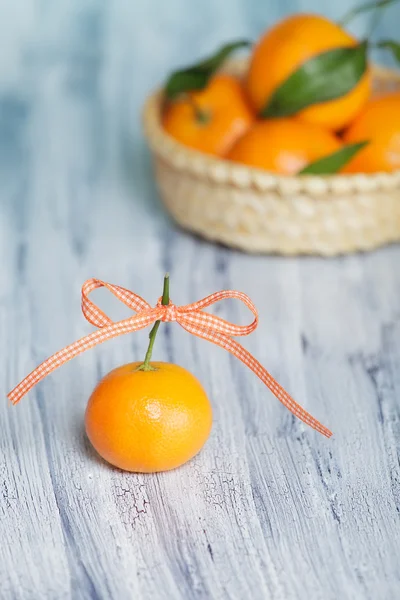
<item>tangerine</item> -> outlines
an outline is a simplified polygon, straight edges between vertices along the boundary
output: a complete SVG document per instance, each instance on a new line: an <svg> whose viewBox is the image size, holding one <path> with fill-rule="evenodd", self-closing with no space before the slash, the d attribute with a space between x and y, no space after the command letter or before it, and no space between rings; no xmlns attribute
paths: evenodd
<svg viewBox="0 0 400 600"><path fill-rule="evenodd" d="M193 92L189 92L177 100L167 105L162 120L164 129L177 140L187 146L208 154L223 155L236 139L242 135L254 121L254 117L246 99L240 83L236 78L226 74L221 74L213 77L204 90Z"/></svg>
<svg viewBox="0 0 400 600"><path fill-rule="evenodd" d="M340 149L341 143L333 133L318 126L303 122L294 118L283 118L257 122L246 134L241 137L226 155L227 159L281 174L291 175L297 173L308 164Z"/></svg>
<svg viewBox="0 0 400 600"><path fill-rule="evenodd" d="M281 21L265 33L253 50L246 82L247 93L257 114L262 110L277 88L306 61L324 52L337 48L355 46L359 42L335 23L324 17L312 14L295 14ZM298 115L301 119L324 126L335 131L344 128L356 117L369 97L371 86L371 76L368 70L352 90L343 96L327 102L312 105L300 111Z"/></svg>
<svg viewBox="0 0 400 600"><path fill-rule="evenodd" d="M400 168L400 92L393 92L376 98L369 101L362 112L344 133L343 137L346 143L352 143L364 141L370 142L345 166L342 172L349 173L363 172L367 173L383 171L389 172Z"/></svg>
<svg viewBox="0 0 400 600"><path fill-rule="evenodd" d="M170 363L152 362L152 370L138 370L142 363L129 363L113 370L100 381L89 399L85 416L85 426L88 437L95 449L106 461L124 470L136 472L155 472L173 469L183 464L199 452L209 436L212 423L212 409L206 394L199 381L184 368Z"/></svg>

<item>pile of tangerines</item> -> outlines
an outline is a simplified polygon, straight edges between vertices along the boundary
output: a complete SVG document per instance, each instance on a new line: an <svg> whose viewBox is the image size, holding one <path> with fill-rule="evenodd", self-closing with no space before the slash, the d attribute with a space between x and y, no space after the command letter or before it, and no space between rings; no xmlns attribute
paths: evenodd
<svg viewBox="0 0 400 600"><path fill-rule="evenodd" d="M369 58L370 42L357 40L340 25L318 15L297 14L285 19L266 31L252 50L247 71L241 79L218 70L229 53L247 42L238 42L227 45L214 56L196 65L173 73L166 84L162 120L164 129L177 140L187 146L208 154L280 174L291 175L305 173L370 173L400 169L400 91L376 95L372 94L372 76ZM400 58L400 46L394 42L386 40L375 45L389 49Z"/></svg>

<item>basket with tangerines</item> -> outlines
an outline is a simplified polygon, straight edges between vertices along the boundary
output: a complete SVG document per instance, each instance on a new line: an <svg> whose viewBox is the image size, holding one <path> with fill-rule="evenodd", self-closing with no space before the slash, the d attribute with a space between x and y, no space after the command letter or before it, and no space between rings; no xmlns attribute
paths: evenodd
<svg viewBox="0 0 400 600"><path fill-rule="evenodd" d="M372 47L387 49L400 61L400 44L391 40L373 42L369 39L358 40L344 29L348 21L361 12L374 9L377 14L393 1L382 0L353 9L339 24L314 14L294 14L268 29L250 51L250 59L227 60L234 50L252 45L244 40L229 43L211 57L195 65L172 73L163 89L149 98L144 115L146 133L153 153L158 184L166 206L180 224L211 239L254 252L313 253L328 255L373 248L400 239L400 73L370 65L369 54Z"/></svg>

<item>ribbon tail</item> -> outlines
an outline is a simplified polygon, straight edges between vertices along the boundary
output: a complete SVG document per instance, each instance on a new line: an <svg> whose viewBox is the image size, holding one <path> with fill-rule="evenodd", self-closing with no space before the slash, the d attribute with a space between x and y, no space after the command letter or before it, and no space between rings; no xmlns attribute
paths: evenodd
<svg viewBox="0 0 400 600"><path fill-rule="evenodd" d="M305 423L320 433L328 438L332 436L332 432L318 421L290 396L286 391L270 374L253 355L240 344L230 337L223 334L205 329L200 329L194 325L180 322L181 326L190 333L218 345L229 352L240 360L254 372L284 406L288 409L297 417Z"/></svg>
<svg viewBox="0 0 400 600"><path fill-rule="evenodd" d="M102 328L74 342L51 356L43 362L21 381L7 396L10 401L15 405L38 383L55 370L78 355L95 346L115 337L145 328L156 320L157 316L154 310L147 315L139 314L135 316Z"/></svg>

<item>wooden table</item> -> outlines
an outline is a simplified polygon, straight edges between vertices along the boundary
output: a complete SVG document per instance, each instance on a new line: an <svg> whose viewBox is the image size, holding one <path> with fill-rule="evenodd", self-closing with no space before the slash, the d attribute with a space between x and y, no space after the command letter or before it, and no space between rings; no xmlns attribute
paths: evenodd
<svg viewBox="0 0 400 600"><path fill-rule="evenodd" d="M323 600L393 599L400 596L400 464L400 247L390 247L374 253L332 260L252 257L207 244L174 228L160 207L140 129L139 110L145 96L170 65L186 61L214 47L223 38L257 35L263 10L256 2L232 1L227 15L209 0L196 14L185 2L105 3L94 1L35 5L32 1L18 0L7 8L9 19L2 22L7 51L0 77L0 371L1 375L0 500L0 597L6 600L56 599L183 600L203 598ZM171 272L171 294L175 303L187 303L223 287L247 292L260 310L260 329L243 342L296 398L335 432L329 441L296 421L246 367L218 348L189 336L176 325L164 325L157 341L155 357L184 365L202 380L214 405L214 426L210 440L197 458L174 472L147 476L120 472L101 461L87 442L82 425L86 400L98 379L116 365L143 358L147 332L119 338L80 356L43 382L16 408L9 406L4 396L38 361L91 330L80 314L80 285L92 275L128 287L154 303L161 292L163 272ZM103 309L117 319L128 313L101 291L96 296ZM226 318L246 322L246 310L229 301L217 310ZM210 27L211 15L221 26ZM187 25L179 27L179 13Z"/></svg>

